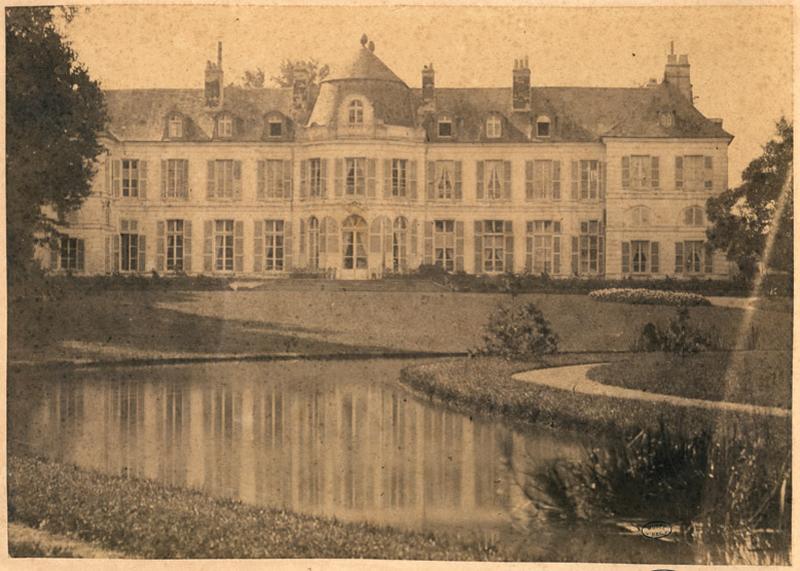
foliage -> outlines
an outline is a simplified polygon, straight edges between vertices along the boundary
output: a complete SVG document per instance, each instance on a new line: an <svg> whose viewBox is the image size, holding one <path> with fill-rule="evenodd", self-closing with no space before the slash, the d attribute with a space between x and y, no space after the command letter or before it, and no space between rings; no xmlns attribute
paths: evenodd
<svg viewBox="0 0 800 571"><path fill-rule="evenodd" d="M309 77L308 79L309 85L317 85L329 75L330 70L328 65L320 65L319 61L313 58L296 60L285 59L281 64L279 75L271 77L271 81L280 87L291 87L294 83L295 70L300 69L304 69L308 71Z"/></svg>
<svg viewBox="0 0 800 571"><path fill-rule="evenodd" d="M427 532L404 531L366 524L344 523L332 519L299 514L281 509L251 506L232 500L211 498L199 492L166 486L147 480L104 475L27 457L10 456L8 471L9 521L16 521L57 534L69 534L85 541L96 542L108 549L146 558L327 558L502 560L510 557L495 546L480 546L461 538Z"/></svg>
<svg viewBox="0 0 800 571"><path fill-rule="evenodd" d="M661 351L684 356L688 354L718 348L718 335L705 332L689 323L690 317L688 309L684 307L679 307L675 318L670 319L668 325L664 327L649 322L642 328L639 339L636 340L633 350L644 351Z"/></svg>
<svg viewBox="0 0 800 571"><path fill-rule="evenodd" d="M521 305L499 305L491 315L483 338L484 344L480 351L485 354L504 357L510 359L518 359L539 358L543 355L557 352L559 340L550 323L534 303L528 303Z"/></svg>
<svg viewBox="0 0 800 571"><path fill-rule="evenodd" d="M749 278L753 276L759 262L765 263L767 267L792 273L793 263L793 193L792 159L793 149L793 125L782 117L776 124L776 138L766 144L762 155L751 162L742 174L743 184L707 200L708 219L714 224L707 232L709 241L713 246L726 252L729 260L736 262L741 272ZM773 220L787 177L789 177L788 192L785 205L778 221ZM768 260L761 260L768 235L774 236L773 250Z"/></svg>
<svg viewBox="0 0 800 571"><path fill-rule="evenodd" d="M244 88L263 88L265 84L265 74L263 70L259 68L252 70L245 70L241 80Z"/></svg>
<svg viewBox="0 0 800 571"><path fill-rule="evenodd" d="M103 95L97 82L92 80L72 49L61 36L55 24L53 10L48 7L12 7L6 9L6 94L7 250L11 279L24 278L33 268L32 260L36 243L52 240L58 233L55 216L44 213L43 207L49 207L59 216L79 208L90 192L90 181L95 172L94 159L103 151L97 135L105 128L107 116ZM64 11L65 20L70 20L74 12Z"/></svg>
<svg viewBox="0 0 800 571"><path fill-rule="evenodd" d="M589 296L593 299L598 301L653 305L701 306L708 306L712 304L706 298L699 294L683 292L655 290L650 290L642 288L607 288L590 292Z"/></svg>

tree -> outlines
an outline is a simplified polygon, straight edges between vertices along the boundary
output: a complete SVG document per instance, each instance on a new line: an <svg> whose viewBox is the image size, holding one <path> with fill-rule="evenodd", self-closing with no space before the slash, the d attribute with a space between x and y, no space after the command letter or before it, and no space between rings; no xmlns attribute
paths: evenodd
<svg viewBox="0 0 800 571"><path fill-rule="evenodd" d="M58 234L55 218L45 215L44 206L58 213L66 213L77 209L90 192L91 179L95 172L94 159L104 150L97 138L108 120L103 95L97 82L92 80L56 27L53 9L46 7L14 7L6 9L6 62L7 208L7 255L10 279L22 278L31 269L35 245L53 240ZM75 13L68 10L61 13L68 23Z"/></svg>
<svg viewBox="0 0 800 571"><path fill-rule="evenodd" d="M315 85L322 81L329 73L329 65L320 66L319 62L313 58L306 60L296 60L294 61L287 59L282 62L279 75L271 77L271 81L281 87L291 87L294 83L294 74L296 69L305 68L309 73L309 85Z"/></svg>
<svg viewBox="0 0 800 571"><path fill-rule="evenodd" d="M707 237L713 246L726 252L728 259L735 262L745 277L752 278L760 263L771 269L793 272L793 177L792 172L793 126L782 117L776 124L776 136L765 145L763 154L751 162L742 174L742 185L707 200L707 215L713 226L707 230ZM789 183L784 207L777 221L773 220L788 176ZM768 259L762 259L769 234L773 236L774 243Z"/></svg>
<svg viewBox="0 0 800 571"><path fill-rule="evenodd" d="M255 70L245 70L243 77L242 76L243 87L248 88L263 88L265 83L265 76L264 71L257 67Z"/></svg>

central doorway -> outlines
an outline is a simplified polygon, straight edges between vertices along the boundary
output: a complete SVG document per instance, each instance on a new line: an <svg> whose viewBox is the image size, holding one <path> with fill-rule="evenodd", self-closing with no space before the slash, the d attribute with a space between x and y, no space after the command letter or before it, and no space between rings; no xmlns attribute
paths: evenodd
<svg viewBox="0 0 800 571"><path fill-rule="evenodd" d="M341 277L345 279L368 279L369 275L367 250L368 226L366 221L360 216L354 214L345 219L342 226L343 246L343 255Z"/></svg>

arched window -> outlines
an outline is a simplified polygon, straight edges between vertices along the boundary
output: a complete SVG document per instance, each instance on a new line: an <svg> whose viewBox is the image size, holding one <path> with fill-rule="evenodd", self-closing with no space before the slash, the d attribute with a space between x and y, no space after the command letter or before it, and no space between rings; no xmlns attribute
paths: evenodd
<svg viewBox="0 0 800 571"><path fill-rule="evenodd" d="M497 115L491 115L486 122L486 134L487 138L500 138L502 135L502 123L501 118Z"/></svg>
<svg viewBox="0 0 800 571"><path fill-rule="evenodd" d="M544 138L550 136L550 131L551 121L546 115L542 115L537 117L536 126L536 136Z"/></svg>
<svg viewBox="0 0 800 571"><path fill-rule="evenodd" d="M703 208L696 206L692 206L685 209L683 213L683 221L685 225L690 226L701 227L705 225L705 214Z"/></svg>
<svg viewBox="0 0 800 571"><path fill-rule="evenodd" d="M647 226L651 223L650 209L644 206L636 206L631 209L630 214L630 221L633 226Z"/></svg>
<svg viewBox="0 0 800 571"><path fill-rule="evenodd" d="M232 137L233 133L233 117L228 113L223 113L217 116L217 136L221 138L228 138Z"/></svg>
<svg viewBox="0 0 800 571"><path fill-rule="evenodd" d="M349 105L348 121L350 125L358 125L363 124L364 120L364 114L363 103L359 100L353 100Z"/></svg>
<svg viewBox="0 0 800 571"><path fill-rule="evenodd" d="M308 269L315 270L319 269L320 253L320 226L319 221L315 216L311 216L308 220Z"/></svg>
<svg viewBox="0 0 800 571"><path fill-rule="evenodd" d="M357 215L352 215L345 219L342 225L343 247L343 269L347 270L360 269L366 269L368 265L367 250L366 245L368 229L367 222L361 217Z"/></svg>
<svg viewBox="0 0 800 571"><path fill-rule="evenodd" d="M394 272L405 272L407 269L407 248L408 222L405 217L400 216L395 219L393 224L392 247L392 268Z"/></svg>
<svg viewBox="0 0 800 571"><path fill-rule="evenodd" d="M183 117L178 113L174 113L169 116L168 123L168 138L179 138L183 137Z"/></svg>

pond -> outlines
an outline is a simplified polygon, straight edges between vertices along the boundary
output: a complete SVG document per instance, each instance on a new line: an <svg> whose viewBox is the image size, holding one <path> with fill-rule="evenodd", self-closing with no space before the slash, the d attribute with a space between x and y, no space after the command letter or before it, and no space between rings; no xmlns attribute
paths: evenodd
<svg viewBox="0 0 800 571"><path fill-rule="evenodd" d="M494 418L467 415L411 394L396 381L408 360L373 360L228 363L64 370L37 370L15 375L9 384L9 449L110 474L142 477L260 506L277 507L354 522L369 522L405 528L464 532L501 541L522 541L530 536L537 517L528 484L530 474L554 459L582 459L590 442L588 436L541 428L515 429ZM618 540L608 539L594 556L599 559L628 560L617 549ZM648 541L637 538L633 552L645 547Z"/></svg>

